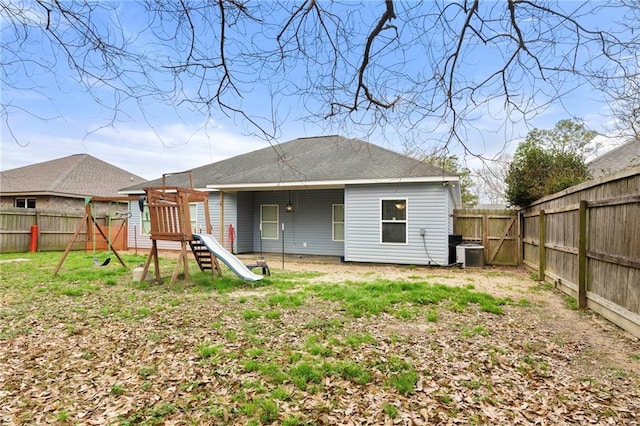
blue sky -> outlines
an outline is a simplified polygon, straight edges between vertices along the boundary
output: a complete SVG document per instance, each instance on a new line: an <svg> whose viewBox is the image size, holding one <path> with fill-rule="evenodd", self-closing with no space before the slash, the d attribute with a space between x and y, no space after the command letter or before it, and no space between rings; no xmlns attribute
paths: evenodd
<svg viewBox="0 0 640 426"><path fill-rule="evenodd" d="M114 93L107 85L84 79L94 90L89 93L77 74L70 70L60 53L41 41L35 30L29 44L17 48L29 59L49 66L41 67L29 62L5 69L4 81L12 81L2 87L2 103L9 106L2 115L1 130L0 170L5 170L78 153L89 154L148 179L156 178L165 173L186 170L267 146L269 142L255 135L257 130L239 116L229 116L213 109L213 114L203 114L191 105L177 102L164 104L151 97L140 99L114 98ZM282 74L274 73L266 80L256 74L261 70L243 68L239 61L236 70L244 72L243 97L237 104L266 126L275 114L281 124L275 132L276 140L282 142L299 137L335 134L361 138L402 153L403 139L419 132L424 149L428 150L445 138L448 122L435 117L423 117L410 132L387 125L376 128L309 118L310 114L326 112L327 107L318 96L301 97L290 86L300 75L300 85L315 83L313 78L305 79L304 63L291 64ZM550 128L559 120L574 116L582 118L588 126L603 133L609 133L614 124L600 94L586 85L565 96L526 123L505 121L504 100L497 98L487 102L474 111L463 130L465 143L474 153L490 157L503 151L512 152L531 127ZM150 39L147 33L137 36L147 21L132 2L121 2L115 15L97 15L106 29L117 19L124 27L123 37L135 35L134 51L163 55L163 44ZM470 78L491 67L494 58L482 51L471 52L460 68L461 78ZM395 53L394 62L386 65L411 69L428 68L428 58L416 51L407 49ZM381 2L364 3L372 8L358 11L360 17L380 13ZM192 78L181 89L189 95L203 89ZM415 3L397 4L400 17L410 15ZM251 42L260 45L269 31L246 35ZM162 88L172 87L165 74L158 74L156 82ZM13 31L2 16L4 42ZM313 70L320 85L327 71L321 67ZM464 157L465 153L461 146L451 145L450 152ZM592 19L613 25L614 20L599 16ZM43 24L44 18L40 11L30 17ZM316 60L321 61L325 53L319 46ZM367 120L376 119L363 113L357 117ZM125 77L134 82L137 77L133 73ZM567 8L574 7L575 2L565 2ZM406 82L398 81L396 86L401 87Z"/></svg>

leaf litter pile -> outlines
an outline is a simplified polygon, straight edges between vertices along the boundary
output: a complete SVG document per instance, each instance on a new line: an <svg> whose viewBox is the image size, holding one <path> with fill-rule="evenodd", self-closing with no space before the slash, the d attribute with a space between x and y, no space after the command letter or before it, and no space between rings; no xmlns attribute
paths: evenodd
<svg viewBox="0 0 640 426"><path fill-rule="evenodd" d="M28 262L3 262L0 288L0 424L218 424L267 425L578 424L637 424L640 411L640 341L593 314L573 310L562 294L516 269L469 270L316 263L288 264L285 269L272 268L272 275L253 287L226 271L222 279L199 273L174 285L131 282L131 272L117 266L90 269L88 255L71 253L71 262L56 279L51 276L58 254L27 254ZM165 266L172 270L171 260L162 259Z"/></svg>

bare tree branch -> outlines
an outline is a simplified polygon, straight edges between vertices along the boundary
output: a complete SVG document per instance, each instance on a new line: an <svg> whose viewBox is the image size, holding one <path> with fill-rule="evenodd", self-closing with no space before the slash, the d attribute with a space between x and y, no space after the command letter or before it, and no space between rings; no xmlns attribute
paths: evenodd
<svg viewBox="0 0 640 426"><path fill-rule="evenodd" d="M559 2L512 0L501 2L470 0L417 2L397 0L320 2L316 0L252 2L241 0L214 0L204 3L176 0L121 3L84 0L37 0L31 9L12 3L0 8L2 23L0 82L14 93L68 87L70 78L82 84L93 102L107 111L106 126L127 118L125 105L136 105L141 116L151 120L149 111L159 104L189 112L198 111L204 117L227 116L238 120L244 127L272 141L286 116L357 134L429 134L443 146L454 143L473 155L485 155L472 145L475 122L493 107L504 124L532 119L551 105L561 105L566 95L580 87L591 87L618 108L634 89L627 83L638 75L640 5L636 2ZM9 115L25 109L19 95L4 96L0 112L6 127ZM614 13L626 22L603 25L594 17ZM136 11L136 20L120 13L120 8ZM287 104L287 112L268 111Z"/></svg>

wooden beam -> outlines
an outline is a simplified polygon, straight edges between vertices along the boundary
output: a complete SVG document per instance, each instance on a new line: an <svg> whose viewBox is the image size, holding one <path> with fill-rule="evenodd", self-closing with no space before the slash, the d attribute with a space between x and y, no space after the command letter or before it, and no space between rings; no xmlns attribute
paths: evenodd
<svg viewBox="0 0 640 426"><path fill-rule="evenodd" d="M557 208L549 209L545 209L545 213L546 215L563 213L573 211L579 210L579 204L572 204L570 205L569 205Z"/></svg>
<svg viewBox="0 0 640 426"><path fill-rule="evenodd" d="M524 260L524 241L523 243L524 235L524 220L522 220L522 216L521 211L518 211L517 221L518 231L516 249L517 262L518 266L522 265Z"/></svg>
<svg viewBox="0 0 640 426"><path fill-rule="evenodd" d="M579 210L579 224L578 247L578 282L577 303L578 309L585 309L587 306L587 200L581 200Z"/></svg>
<svg viewBox="0 0 640 426"><path fill-rule="evenodd" d="M640 269L640 259L632 258L628 256L612 255L595 251L587 250L586 255L588 259L593 259L614 264L636 269Z"/></svg>
<svg viewBox="0 0 640 426"><path fill-rule="evenodd" d="M85 212L82 218L78 223L78 224L72 238L68 244L61 258L54 271L53 276L56 276L65 260L77 238L83 226L89 226L89 219L91 212L90 205L86 203L85 208ZM87 234L88 236L88 229Z"/></svg>
<svg viewBox="0 0 640 426"><path fill-rule="evenodd" d="M489 219L487 215L483 213L482 224L482 244L484 248L483 252L484 264L488 263L489 259L487 259L487 254L489 243L488 234L489 236Z"/></svg>
<svg viewBox="0 0 640 426"><path fill-rule="evenodd" d="M616 205L636 203L640 202L640 194L632 194L634 195L623 196L619 197L600 200L589 202L589 208L596 207L612 206Z"/></svg>
<svg viewBox="0 0 640 426"><path fill-rule="evenodd" d="M116 196L112 197L94 196L90 197L90 202L119 202L138 201L139 197L139 195L135 195L137 196Z"/></svg>
<svg viewBox="0 0 640 426"><path fill-rule="evenodd" d="M546 257L545 243L546 237L546 219L544 210L540 210L539 221L539 266L538 276L539 281L545 281Z"/></svg>

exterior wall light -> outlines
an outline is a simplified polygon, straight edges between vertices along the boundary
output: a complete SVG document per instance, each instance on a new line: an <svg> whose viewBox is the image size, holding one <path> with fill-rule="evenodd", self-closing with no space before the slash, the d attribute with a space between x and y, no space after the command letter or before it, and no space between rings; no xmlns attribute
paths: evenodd
<svg viewBox="0 0 640 426"><path fill-rule="evenodd" d="M294 210L294 206L291 202L291 191L289 191L288 194L288 202L285 206L285 212L293 212Z"/></svg>

